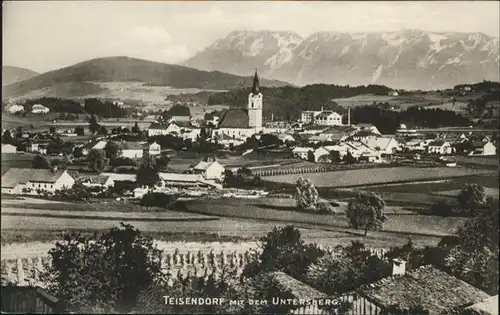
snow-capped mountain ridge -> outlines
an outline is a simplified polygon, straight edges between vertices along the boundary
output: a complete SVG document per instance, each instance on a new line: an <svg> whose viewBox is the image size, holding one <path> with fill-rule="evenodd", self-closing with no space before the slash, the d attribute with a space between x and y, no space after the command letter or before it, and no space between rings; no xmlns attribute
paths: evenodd
<svg viewBox="0 0 500 315"><path fill-rule="evenodd" d="M447 87L458 84L471 83L483 80L499 80L499 38L479 33L434 32L415 30L379 33L367 32L347 33L322 31L314 33L304 39L294 32L282 31L235 31L217 41L182 64L205 70L217 70L246 76L258 67L260 75L297 84L324 83L358 85L375 83L404 88L414 88L431 89Z"/></svg>

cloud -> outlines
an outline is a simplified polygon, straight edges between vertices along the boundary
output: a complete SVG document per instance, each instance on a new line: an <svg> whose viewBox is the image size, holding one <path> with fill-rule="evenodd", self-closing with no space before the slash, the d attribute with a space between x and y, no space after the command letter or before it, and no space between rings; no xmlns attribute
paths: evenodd
<svg viewBox="0 0 500 315"><path fill-rule="evenodd" d="M172 38L169 32L167 32L164 28L155 26L156 27L143 26L139 26L131 31L130 35L134 41L138 41L145 42L149 44L169 44Z"/></svg>

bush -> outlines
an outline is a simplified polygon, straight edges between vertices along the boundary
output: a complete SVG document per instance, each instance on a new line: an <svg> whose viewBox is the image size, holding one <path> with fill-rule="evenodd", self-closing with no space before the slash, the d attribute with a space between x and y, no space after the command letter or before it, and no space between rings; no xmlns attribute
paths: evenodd
<svg viewBox="0 0 500 315"><path fill-rule="evenodd" d="M327 201L321 201L317 203L316 207L316 211L321 214L335 214L335 211L333 206Z"/></svg>
<svg viewBox="0 0 500 315"><path fill-rule="evenodd" d="M453 207L445 202L443 201L438 201L431 206L430 211L432 215L442 216L446 217L447 216L451 216L453 213Z"/></svg>
<svg viewBox="0 0 500 315"><path fill-rule="evenodd" d="M150 193L145 194L141 199L140 203L142 206L157 207L165 207L174 200L174 196L163 193L154 192L150 192Z"/></svg>

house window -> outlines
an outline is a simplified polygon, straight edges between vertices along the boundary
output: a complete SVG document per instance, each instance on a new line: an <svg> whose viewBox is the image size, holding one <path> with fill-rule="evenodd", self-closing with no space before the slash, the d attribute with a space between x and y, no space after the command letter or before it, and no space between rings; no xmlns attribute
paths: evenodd
<svg viewBox="0 0 500 315"><path fill-rule="evenodd" d="M51 190L53 187L52 183L50 186Z"/></svg>
<svg viewBox="0 0 500 315"><path fill-rule="evenodd" d="M47 184L44 184L44 188L47 188Z"/></svg>

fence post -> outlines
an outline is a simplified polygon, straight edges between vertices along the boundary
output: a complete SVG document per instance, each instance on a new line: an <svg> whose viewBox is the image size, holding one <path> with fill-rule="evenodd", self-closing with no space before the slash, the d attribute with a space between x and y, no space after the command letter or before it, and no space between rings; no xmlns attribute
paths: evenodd
<svg viewBox="0 0 500 315"><path fill-rule="evenodd" d="M24 267L21 259L18 258L17 261L17 281L18 285L23 285L25 284L25 280Z"/></svg>

